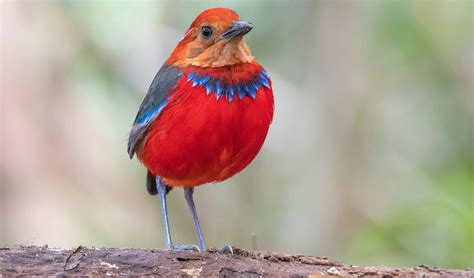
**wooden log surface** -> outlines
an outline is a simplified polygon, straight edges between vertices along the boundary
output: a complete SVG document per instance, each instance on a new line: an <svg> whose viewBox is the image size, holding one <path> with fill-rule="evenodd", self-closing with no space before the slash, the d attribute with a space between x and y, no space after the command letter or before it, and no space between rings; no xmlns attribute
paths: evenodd
<svg viewBox="0 0 474 278"><path fill-rule="evenodd" d="M394 276L417 277L442 276L447 277L474 277L474 271L469 269L459 270L444 269L422 265L414 268L399 268L379 266L375 267L346 265L341 263L332 261L325 257L318 257L299 255L291 255L260 251L248 251L240 249L234 249L234 254L222 254L214 250L204 252L190 251L167 251L159 249L103 248L91 248L79 247L71 250L32 246L14 246L12 247L0 247L0 276L25 275L55 276L60 275L102 276L131 275L184 276L258 277L265 276L293 276L302 277L327 275L342 276L374 276L389 277Z"/></svg>

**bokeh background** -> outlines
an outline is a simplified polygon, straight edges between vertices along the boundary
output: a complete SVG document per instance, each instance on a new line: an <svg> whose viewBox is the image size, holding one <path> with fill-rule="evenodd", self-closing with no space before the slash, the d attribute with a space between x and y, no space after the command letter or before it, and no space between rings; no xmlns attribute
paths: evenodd
<svg viewBox="0 0 474 278"><path fill-rule="evenodd" d="M259 156L244 172L221 184L201 186L196 192L196 201L208 245L218 247L228 242L240 247L326 256L352 264L377 264L410 266L422 264L461 268L474 266L474 243L473 64L474 58L473 1L454 0L448 1L238 1L1 1L1 74L0 245L33 244L58 247L93 246L162 248L164 240L158 198L149 196L145 189L145 169L135 160L128 160L126 142L132 121L153 77L196 15L206 8L220 6L234 8L244 19L254 23L255 28L246 38L256 57L270 72L274 85L276 112L267 140ZM174 190L169 196L172 233L177 244L196 242L191 220L181 190ZM252 243L252 235L256 236L257 246Z"/></svg>

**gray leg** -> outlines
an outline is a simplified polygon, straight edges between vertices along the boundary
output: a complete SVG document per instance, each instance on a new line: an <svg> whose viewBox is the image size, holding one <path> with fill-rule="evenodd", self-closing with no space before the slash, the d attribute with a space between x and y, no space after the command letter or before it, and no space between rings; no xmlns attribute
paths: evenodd
<svg viewBox="0 0 474 278"><path fill-rule="evenodd" d="M159 176L156 176L156 182L157 190L160 196L162 217L164 225L165 230L166 242L166 249L169 249L168 250L172 248L172 243L170 230L168 216L166 200L167 189L165 184L164 184Z"/></svg>
<svg viewBox="0 0 474 278"><path fill-rule="evenodd" d="M158 175L155 180L156 180L156 185L159 196L160 194L162 216L165 230L166 242L166 250L173 250L177 251L182 250L192 250L201 251L198 247L194 245L182 245L174 246L172 243L170 230L168 216L166 200L166 196L170 189L163 182Z"/></svg>
<svg viewBox="0 0 474 278"><path fill-rule="evenodd" d="M184 191L185 198L187 202L189 209L191 213L195 231L198 239L200 249L204 250L206 249L206 245L204 241L200 226L198 217L193 199L193 196L194 188L185 188Z"/></svg>

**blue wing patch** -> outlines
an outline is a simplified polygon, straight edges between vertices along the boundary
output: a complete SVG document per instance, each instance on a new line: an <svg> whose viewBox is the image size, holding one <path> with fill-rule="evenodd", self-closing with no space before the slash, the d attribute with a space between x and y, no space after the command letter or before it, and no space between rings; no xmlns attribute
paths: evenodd
<svg viewBox="0 0 474 278"><path fill-rule="evenodd" d="M142 103L136 117L131 130L128 142L128 153L131 159L144 140L153 121L159 114L165 106L168 98L172 92L172 88L176 85L178 80L183 75L178 67L163 65L154 78Z"/></svg>

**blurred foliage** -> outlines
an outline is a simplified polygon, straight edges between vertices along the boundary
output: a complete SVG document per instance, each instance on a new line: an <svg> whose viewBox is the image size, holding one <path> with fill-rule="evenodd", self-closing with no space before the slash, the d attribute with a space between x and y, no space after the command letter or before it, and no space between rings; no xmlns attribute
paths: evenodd
<svg viewBox="0 0 474 278"><path fill-rule="evenodd" d="M454 148L455 156L436 163L429 162L425 171L426 177L431 180L431 186L427 189L429 194L412 202L407 202L392 208L383 216L368 222L352 239L345 256L351 263L358 264L413 265L418 264L441 265L446 267L461 268L474 266L474 185L473 134L472 123L467 110L463 109L465 99L453 92L462 90L457 81L458 72L449 59L455 53L462 52L467 40L471 40L464 35L473 32L473 1L446 2L442 1L419 2L403 1L388 1L375 8L373 48L375 55L384 54L398 76L408 74L410 82L423 82L434 94L431 100L423 105L433 105L437 124Z"/></svg>
<svg viewBox="0 0 474 278"><path fill-rule="evenodd" d="M468 266L473 267L474 245L474 175L472 162L465 165L456 165L451 169L445 169L432 175L435 187L430 189L430 195L421 200L395 208L385 216L375 222L369 223L352 239L352 244L348 250L346 257L348 261L354 264L389 265L398 265L413 266L417 264L438 265L453 268L464 268Z"/></svg>

